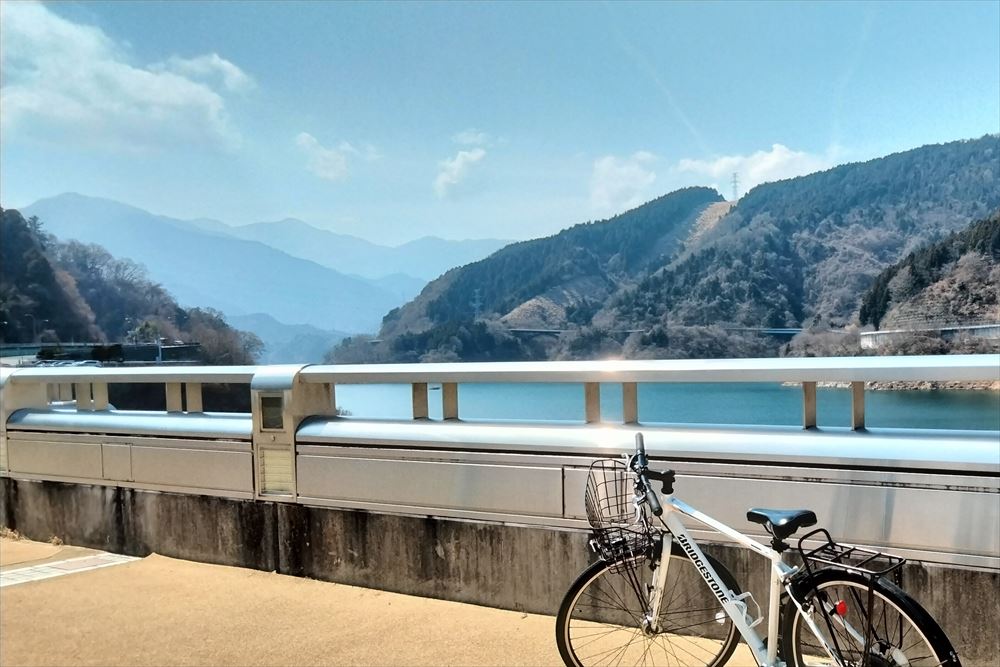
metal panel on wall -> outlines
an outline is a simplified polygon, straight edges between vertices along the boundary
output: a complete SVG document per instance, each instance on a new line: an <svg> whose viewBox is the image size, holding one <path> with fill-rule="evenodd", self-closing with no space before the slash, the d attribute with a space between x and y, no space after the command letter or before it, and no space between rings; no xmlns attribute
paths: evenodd
<svg viewBox="0 0 1000 667"><path fill-rule="evenodd" d="M132 481L131 444L113 444L101 443L102 453L103 475L104 479L120 481Z"/></svg>
<svg viewBox="0 0 1000 667"><path fill-rule="evenodd" d="M253 491L252 455L247 445L247 451L213 451L206 449L151 447L137 445L132 446L132 473L134 482L170 486L249 492Z"/></svg>
<svg viewBox="0 0 1000 667"><path fill-rule="evenodd" d="M60 442L53 440L22 440L14 433L10 433L8 439L8 460L11 472L70 477L80 477L98 480L103 479L102 453L100 444L91 443Z"/></svg>
<svg viewBox="0 0 1000 667"><path fill-rule="evenodd" d="M298 460L298 483L300 496L334 500L362 501L431 508L452 508L526 515L562 517L562 472L560 468L508 466L434 462L399 461L299 455Z"/></svg>
<svg viewBox="0 0 1000 667"><path fill-rule="evenodd" d="M11 476L24 475L69 481L122 483L131 487L191 491L203 490L218 495L233 492L240 496L253 493L253 463L250 442L218 440L207 441L160 438L129 438L63 433L44 434L12 432L10 438Z"/></svg>

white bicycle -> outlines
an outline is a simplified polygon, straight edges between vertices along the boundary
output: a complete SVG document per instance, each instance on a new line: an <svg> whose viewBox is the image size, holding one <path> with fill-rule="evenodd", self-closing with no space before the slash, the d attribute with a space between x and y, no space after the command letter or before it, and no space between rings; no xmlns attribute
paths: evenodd
<svg viewBox="0 0 1000 667"><path fill-rule="evenodd" d="M960 666L959 658L938 623L889 577L898 579L904 559L867 549L835 543L825 529L815 530L799 538L794 565L786 539L800 528L816 524L816 515L810 510L750 509L747 520L761 524L772 537L768 547L698 511L673 495L674 472L649 470L641 433L636 436L636 454L620 459L602 459L592 465L585 495L587 515L595 534L590 544L600 558L575 580L560 606L556 626L557 644L565 664L571 667L610 665L723 666L729 661L742 637L760 667L836 665L842 667ZM702 550L680 520L683 514L771 561L766 637L757 632L764 616L751 595L741 591L729 570ZM662 497L651 487L654 480L662 484Z"/></svg>

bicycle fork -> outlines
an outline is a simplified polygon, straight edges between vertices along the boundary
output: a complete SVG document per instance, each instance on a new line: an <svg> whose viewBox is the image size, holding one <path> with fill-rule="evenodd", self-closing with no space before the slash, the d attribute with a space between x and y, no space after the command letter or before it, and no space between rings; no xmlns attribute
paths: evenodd
<svg viewBox="0 0 1000 667"><path fill-rule="evenodd" d="M670 561L669 552L664 556L664 550L670 548L670 539L664 544L664 536L660 535L656 548L659 552L659 557L654 574L653 588L650 592L649 617L644 620L653 633L661 632L659 621L660 611L666 586L667 576Z"/></svg>

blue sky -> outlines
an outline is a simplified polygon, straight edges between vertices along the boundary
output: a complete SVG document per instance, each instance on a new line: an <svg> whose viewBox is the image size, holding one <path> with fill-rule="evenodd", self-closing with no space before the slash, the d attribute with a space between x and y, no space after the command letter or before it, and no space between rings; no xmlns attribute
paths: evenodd
<svg viewBox="0 0 1000 667"><path fill-rule="evenodd" d="M2 2L0 10L3 86L0 92L0 203L12 208L67 190L113 198L177 218L210 217L234 224L297 217L323 227L393 245L428 234L451 238L530 238L585 220L603 218L684 185L715 185L729 198L731 173L738 170L742 187L927 144L1000 132L1000 2L776 3L445 3L62 3Z"/></svg>

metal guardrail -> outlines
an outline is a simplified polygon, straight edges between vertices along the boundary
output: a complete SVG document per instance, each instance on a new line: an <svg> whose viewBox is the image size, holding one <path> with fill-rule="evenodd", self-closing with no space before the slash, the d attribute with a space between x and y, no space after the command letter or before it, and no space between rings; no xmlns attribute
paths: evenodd
<svg viewBox="0 0 1000 667"><path fill-rule="evenodd" d="M921 322L918 326L908 329L885 329L876 331L862 332L858 335L861 349L875 349L892 341L900 341L915 337L941 338L947 340L962 336L967 336L971 338L1000 339L1000 323L974 324L935 324L928 322Z"/></svg>
<svg viewBox="0 0 1000 667"><path fill-rule="evenodd" d="M459 418L458 384L479 382L558 383L583 383L586 421L592 423L600 422L600 383L622 383L623 423L639 422L637 383L714 382L764 382L801 383L803 392L803 427L816 426L816 383L835 382L852 383L852 428L865 427L864 383L894 381L992 381L1000 376L1000 355L954 355L948 356L641 361L476 363L462 364L414 364L256 367L252 366L163 368L88 368L68 367L5 369L0 382L46 384L50 399L66 400L75 399L80 409L107 409L107 383L164 383L168 412L201 412L201 385L207 383L250 383L253 378L296 370L302 382L324 385L386 383L412 384L414 419L428 417L428 383L441 383L444 419Z"/></svg>
<svg viewBox="0 0 1000 667"><path fill-rule="evenodd" d="M576 383L597 382L790 382L814 381L823 382L933 380L987 381L997 379L1000 368L1000 355L949 355L931 356L718 359L698 360L655 360L456 363L347 365L313 365L304 367L300 373L306 382L332 383L485 382L550 382Z"/></svg>
<svg viewBox="0 0 1000 667"><path fill-rule="evenodd" d="M752 359L643 361L525 362L497 363L306 366L300 373L306 383L341 384L406 383L413 385L413 417L427 418L427 383L441 383L444 419L459 418L457 388L459 383L583 383L586 421L593 424L600 421L600 383L622 383L624 423L637 423L639 418L636 384L641 383L701 383L754 382L801 383L803 390L803 425L807 428L816 426L816 383L850 383L852 388L852 428L864 428L864 383L899 381L996 381L1000 375L1000 355L953 355L949 356Z"/></svg>
<svg viewBox="0 0 1000 667"><path fill-rule="evenodd" d="M327 366L0 369L0 474L22 478L109 485L370 510L569 528L584 527L579 505L586 468L594 458L624 453L639 422L637 387L639 383L744 382L801 383L803 427L643 426L651 456L677 469L683 495L724 521L742 525L741 509L731 499L787 506L813 505L846 541L897 548L919 559L1000 569L1000 432L864 428L866 381L996 381L1000 375L1000 355L909 357ZM586 424L467 423L460 420L459 386L463 383L580 383ZM412 420L343 419L334 414L337 384L409 384L412 389ZM852 389L852 429L816 428L816 384L826 382L849 383ZM108 383L163 383L167 399L166 412L117 411L106 404ZM202 410L201 386L212 383L250 384L252 414L209 414ZM601 420L600 391L610 383L621 383L624 412L618 425ZM428 420L428 383L441 383L442 421Z"/></svg>
<svg viewBox="0 0 1000 667"><path fill-rule="evenodd" d="M10 369L8 382L16 383L184 383L189 382L249 384L260 367L256 366L204 366L170 367L151 366L139 367L86 367L68 366L66 367L30 367Z"/></svg>

